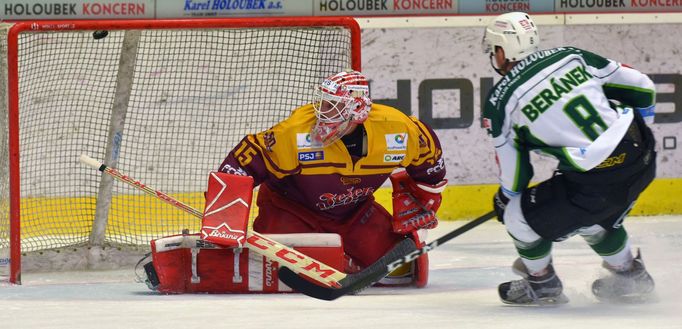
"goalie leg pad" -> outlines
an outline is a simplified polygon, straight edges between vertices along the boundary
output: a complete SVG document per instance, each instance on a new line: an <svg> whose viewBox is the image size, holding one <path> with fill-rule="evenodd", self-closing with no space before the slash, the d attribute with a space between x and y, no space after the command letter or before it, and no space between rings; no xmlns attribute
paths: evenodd
<svg viewBox="0 0 682 329"><path fill-rule="evenodd" d="M369 266L404 239L405 235L395 233L392 226L393 216L379 204L372 199L364 204L356 211L356 215L346 221L331 221L308 210L304 207L273 192L266 185L261 185L258 195L259 216L254 223L254 230L263 233L323 232L334 232L339 234L343 241L345 254L349 257L344 263L346 267L339 269L347 273L357 272L358 268ZM401 284L414 284L418 286L424 286L428 280L428 255L426 254L414 261L415 267L408 267L409 276ZM416 241L423 241L418 239L419 233L423 229L406 234Z"/></svg>
<svg viewBox="0 0 682 329"><path fill-rule="evenodd" d="M345 246L346 253L355 259L364 267L373 263L406 237L405 235L397 234L393 232L391 221L394 219L378 202L372 201L360 209L355 217L340 227L335 228L339 232L344 232L342 236ZM399 268L395 274L380 281L380 285L390 285L395 286L414 285L418 287L424 287L428 281L428 254L424 254L414 261L409 263L403 268ZM425 246L426 230L408 232L407 237L413 239L419 248Z"/></svg>
<svg viewBox="0 0 682 329"><path fill-rule="evenodd" d="M422 288L426 286L428 282L429 270L429 260L428 253L422 255L413 261L405 264L392 272L386 277L378 282L377 286L402 286L413 285L418 288ZM426 234L427 230L419 230L411 233L410 237L416 242L417 248L421 248L425 246Z"/></svg>
<svg viewBox="0 0 682 329"><path fill-rule="evenodd" d="M357 262L363 268L372 264L402 240L404 235L394 233L392 229L392 216L379 204L373 200L371 200L358 209L355 216L344 222L330 221L328 220L320 223L325 232L338 232L342 237L345 247L345 252Z"/></svg>
<svg viewBox="0 0 682 329"><path fill-rule="evenodd" d="M152 241L152 262L144 265L149 287L162 293L172 294L187 293L273 293L292 292L292 290L277 279L279 264L256 253L252 253L246 248L222 248L202 240L198 234L169 236ZM345 260L340 236L334 234L283 234L268 236L272 239L289 246L328 265L340 270L344 270Z"/></svg>
<svg viewBox="0 0 682 329"><path fill-rule="evenodd" d="M254 230L264 234L279 233L335 233L340 234L344 244L344 251L357 266L365 267L373 263L405 237L392 231L392 216L383 207L372 199L363 204L356 212L354 216L345 221L333 221L321 215L314 213L296 202L286 199L262 184L258 194L258 200L259 214L253 225ZM349 273L356 271L355 265L351 263L344 272Z"/></svg>
<svg viewBox="0 0 682 329"><path fill-rule="evenodd" d="M429 272L429 254L425 253L418 258L413 262L414 266L414 277L413 281L415 286L418 288L422 288L426 286L428 282ZM418 248L423 248L426 244L426 230L422 230L413 232L412 237L415 241Z"/></svg>
<svg viewBox="0 0 682 329"><path fill-rule="evenodd" d="M201 240L199 234L177 235L156 239L151 242L152 254L152 264L158 279L157 290L162 293L174 294L179 293L194 293L203 292L214 293L243 292L247 291L247 285L248 281L243 279L248 277L247 267L242 265L248 263L248 252L241 248L222 248ZM150 276L149 281L153 281Z"/></svg>

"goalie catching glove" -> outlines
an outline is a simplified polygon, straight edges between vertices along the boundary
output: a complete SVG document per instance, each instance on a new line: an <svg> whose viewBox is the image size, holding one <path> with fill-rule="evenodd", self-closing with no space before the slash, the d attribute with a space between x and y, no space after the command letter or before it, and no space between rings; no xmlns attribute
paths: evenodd
<svg viewBox="0 0 682 329"><path fill-rule="evenodd" d="M390 178L393 188L392 196L393 204L393 231L400 234L406 234L419 229L431 229L436 227L438 222L436 217L436 213L441 203L442 198L441 194L447 184L447 179L433 185L415 182L405 171L395 173L391 174Z"/></svg>

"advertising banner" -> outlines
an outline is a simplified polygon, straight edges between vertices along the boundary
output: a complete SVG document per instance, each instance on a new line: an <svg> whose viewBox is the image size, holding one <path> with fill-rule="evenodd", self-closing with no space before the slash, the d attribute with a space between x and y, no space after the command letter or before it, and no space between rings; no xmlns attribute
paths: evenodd
<svg viewBox="0 0 682 329"><path fill-rule="evenodd" d="M554 2L543 0L480 0L478 1L459 1L459 13L464 14L496 14L513 11L518 11L539 13L554 12Z"/></svg>
<svg viewBox="0 0 682 329"><path fill-rule="evenodd" d="M682 1L676 0L555 0L555 12L661 12L678 11L682 10Z"/></svg>
<svg viewBox="0 0 682 329"><path fill-rule="evenodd" d="M320 16L344 16L348 15L357 16L405 15L435 15L454 14L458 13L458 0L313 0L313 15Z"/></svg>
<svg viewBox="0 0 682 329"><path fill-rule="evenodd" d="M156 11L157 18L190 18L195 17L199 18L222 17L274 16L309 16L313 15L310 1L292 0L187 0L183 1L157 1L157 7Z"/></svg>
<svg viewBox="0 0 682 329"><path fill-rule="evenodd" d="M84 0L32 1L10 0L3 0L0 6L0 20L24 20L47 19L130 19L155 18L155 0L104 0L88 1Z"/></svg>
<svg viewBox="0 0 682 329"><path fill-rule="evenodd" d="M36 1L18 0L4 0L0 5L0 20L71 19L127 19L150 18L167 19L178 18L286 16L428 16L466 14L496 14L513 11L522 11L532 13L553 13L590 12L594 13L617 12L682 12L682 1L678 0L491 0L303 0L95 0L40 0Z"/></svg>
<svg viewBox="0 0 682 329"><path fill-rule="evenodd" d="M482 53L480 42L484 30L480 28L382 29L365 29L362 36L363 70L371 80L373 101L394 106L427 122L434 128L443 146L450 184L497 184L497 169L491 140L481 125L481 105L490 89L500 78L491 68L488 55ZM682 122L682 66L678 55L682 50L682 46L670 32L682 25L652 25L540 26L541 48L548 48L567 45L582 48L630 65L650 75L657 84L657 116L653 128L658 144L658 178L682 177L682 148L678 142L682 137L680 126ZM537 160L535 181L547 179L557 164L553 159L532 155Z"/></svg>

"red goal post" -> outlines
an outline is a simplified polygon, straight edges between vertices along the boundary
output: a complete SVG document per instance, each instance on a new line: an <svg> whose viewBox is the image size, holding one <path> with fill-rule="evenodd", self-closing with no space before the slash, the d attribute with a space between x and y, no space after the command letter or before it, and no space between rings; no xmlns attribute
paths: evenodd
<svg viewBox="0 0 682 329"><path fill-rule="evenodd" d="M91 263L95 258L111 263L124 262L101 254L108 250L120 250L128 246L147 246L150 239L190 229L195 232L200 224L191 217L98 175L78 164L78 155L86 153L101 159L110 167L119 167L200 209L208 172L216 168L229 150L243 135L263 130L286 117L291 110L310 101L313 87L324 77L343 69L361 69L360 29L355 19L342 17L321 18L273 18L101 21L47 21L0 24L0 213L0 280L21 283L21 270L44 270L51 267L71 269L72 262L62 261L61 257L89 258L84 268L101 268ZM34 256L40 260L33 263L27 260Z"/></svg>

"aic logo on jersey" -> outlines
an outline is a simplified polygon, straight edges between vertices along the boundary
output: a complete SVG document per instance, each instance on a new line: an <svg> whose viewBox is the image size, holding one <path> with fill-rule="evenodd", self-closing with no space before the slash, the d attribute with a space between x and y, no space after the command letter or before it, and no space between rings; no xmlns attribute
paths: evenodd
<svg viewBox="0 0 682 329"><path fill-rule="evenodd" d="M298 153L298 157L299 161L308 161L323 160L324 158L324 152L322 151L313 151L309 152L300 152Z"/></svg>
<svg viewBox="0 0 682 329"><path fill-rule="evenodd" d="M387 150L406 150L407 140L408 137L406 133L401 133L399 134L386 134L385 137L387 146Z"/></svg>
<svg viewBox="0 0 682 329"><path fill-rule="evenodd" d="M403 161L405 157L405 154L385 154L384 157L384 162L388 162L395 163Z"/></svg>
<svg viewBox="0 0 682 329"><path fill-rule="evenodd" d="M297 133L296 136L297 145L297 149L305 149L312 148L312 143L310 133Z"/></svg>

